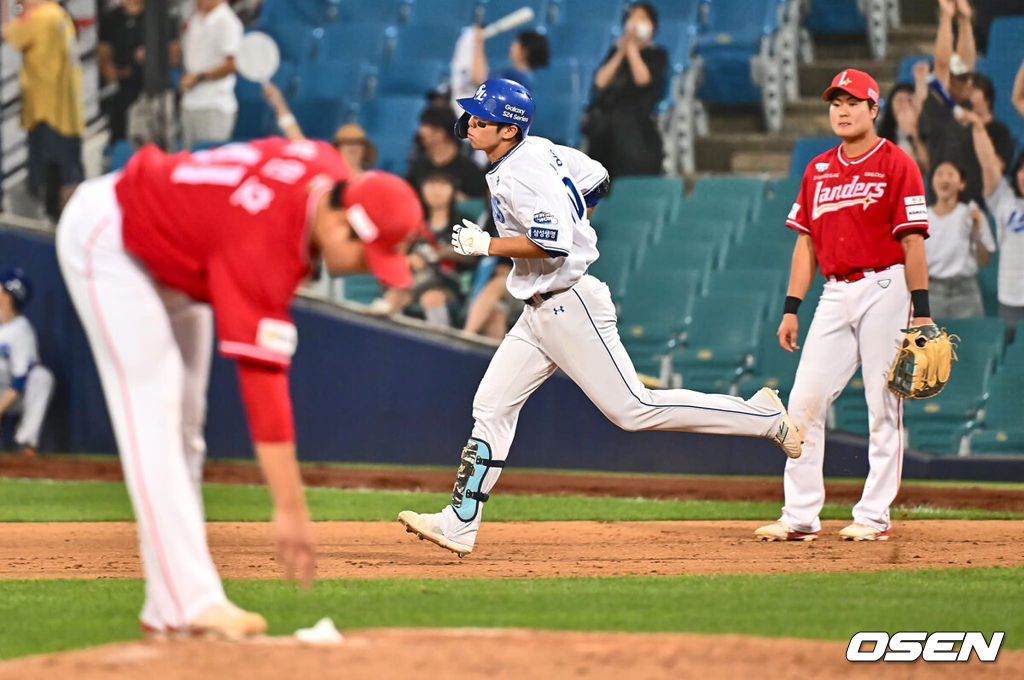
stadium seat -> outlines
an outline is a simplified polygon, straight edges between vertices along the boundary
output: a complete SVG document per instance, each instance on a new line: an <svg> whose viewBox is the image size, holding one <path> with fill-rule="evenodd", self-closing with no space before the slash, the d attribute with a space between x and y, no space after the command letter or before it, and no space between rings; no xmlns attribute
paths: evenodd
<svg viewBox="0 0 1024 680"><path fill-rule="evenodd" d="M963 422L926 422L921 424L915 423L906 423L907 432L906 445L914 449L932 454L945 455L957 455L960 450L962 440L969 430L968 424Z"/></svg>
<svg viewBox="0 0 1024 680"><path fill-rule="evenodd" d="M376 22L388 24L398 24L407 22L410 11L410 0L344 0L339 15L345 22Z"/></svg>
<svg viewBox="0 0 1024 680"><path fill-rule="evenodd" d="M127 139L122 139L114 142L110 154L110 166L109 170L112 172L122 169L126 164L135 151L134 146Z"/></svg>
<svg viewBox="0 0 1024 680"><path fill-rule="evenodd" d="M668 349L668 342L681 332L697 296L699 277L696 273L681 270L667 271L645 271L639 272L629 280L626 294L620 298L619 326L621 338L632 353L652 355Z"/></svg>
<svg viewBox="0 0 1024 680"><path fill-rule="evenodd" d="M731 201L738 197L748 198L750 209L749 221L759 220L766 190L766 182L763 178L731 176L708 176L697 179L690 200L702 200L722 203Z"/></svg>
<svg viewBox="0 0 1024 680"><path fill-rule="evenodd" d="M716 200L708 200L700 198L691 198L682 202L679 207L679 213L682 218L694 220L707 219L732 221L735 225L733 235L738 240L742 240L751 212L749 196L736 196L726 203Z"/></svg>
<svg viewBox="0 0 1024 680"><path fill-rule="evenodd" d="M1016 330L1014 342L1007 346L1005 352L1003 362L1003 368L1013 370L1024 370L1024 322Z"/></svg>
<svg viewBox="0 0 1024 680"><path fill-rule="evenodd" d="M547 67L540 69L533 74L534 84L532 93L536 100L543 103L551 96L570 95L583 99L587 94L589 89L584 84L580 70L580 61L575 57L562 57L564 58L552 59Z"/></svg>
<svg viewBox="0 0 1024 680"><path fill-rule="evenodd" d="M408 23L415 24L430 23L438 21L449 21L454 25L460 27L473 25L476 21L482 18L482 6L478 0L412 0L409 13Z"/></svg>
<svg viewBox="0 0 1024 680"><path fill-rule="evenodd" d="M726 269L756 268L773 264L788 272L794 246L795 238L791 240L782 239L775 241L752 243L741 242L730 247L725 263Z"/></svg>
<svg viewBox="0 0 1024 680"><path fill-rule="evenodd" d="M837 142L835 137L815 137L798 139L791 154L789 175L797 179L802 177L807 166L815 157L829 150L838 146ZM794 192L794 201L796 196Z"/></svg>
<svg viewBox="0 0 1024 680"><path fill-rule="evenodd" d="M733 236L735 223L726 220L693 219L683 215L672 224L667 225L662 231L656 242L656 247L682 249L694 243L706 244L713 246L713 257L714 267L718 268L724 265Z"/></svg>
<svg viewBox="0 0 1024 680"><path fill-rule="evenodd" d="M697 272L700 276L701 290L706 289L713 269L714 261L714 249L712 244L679 242L680 243L669 243L648 249L642 263L643 267L653 271L679 269Z"/></svg>
<svg viewBox="0 0 1024 680"><path fill-rule="evenodd" d="M591 54L598 55L598 59L603 59L604 55L613 44L613 30L617 29L618 24L605 19L595 19L596 14L591 10L582 15L587 18L547 27L547 36L553 52L560 55L582 56Z"/></svg>
<svg viewBox="0 0 1024 680"><path fill-rule="evenodd" d="M380 95L392 95L423 96L435 89L446 80L449 68L449 62L437 59L421 59L413 62L391 63L381 71L377 82L376 93Z"/></svg>
<svg viewBox="0 0 1024 680"><path fill-rule="evenodd" d="M543 25L548 22L550 5L549 0L483 0L484 23L489 24L523 7L531 7L534 12L534 19L531 23L537 25Z"/></svg>
<svg viewBox="0 0 1024 680"><path fill-rule="evenodd" d="M654 198L639 201L632 198L620 198L612 196L602 201L594 211L590 220L600 239L615 234L625 233L639 241L656 240L664 225L669 208L668 201Z"/></svg>
<svg viewBox="0 0 1024 680"><path fill-rule="evenodd" d="M303 23L293 22L282 22L261 27L261 29L271 36L278 46L283 62L302 62L312 59L315 54L315 49L318 43L317 37L317 29Z"/></svg>
<svg viewBox="0 0 1024 680"><path fill-rule="evenodd" d="M590 19L594 17L603 17L608 25L620 25L623 12L627 4L626 0L552 0L552 16L554 24L573 24L581 20L581 18Z"/></svg>
<svg viewBox="0 0 1024 680"><path fill-rule="evenodd" d="M611 182L611 196L606 200L624 198L656 197L666 200L669 207L666 219L670 223L678 214L679 208L683 200L684 186L682 178L678 177L654 176L618 176Z"/></svg>
<svg viewBox="0 0 1024 680"><path fill-rule="evenodd" d="M441 23L439 18L435 18L435 23L419 23L398 27L390 61L401 64L424 59L451 60L454 46L462 27L452 23Z"/></svg>
<svg viewBox="0 0 1024 680"><path fill-rule="evenodd" d="M259 17L258 24L263 29L286 22L301 23L311 27L322 25L335 21L339 18L342 0L265 0L262 4Z"/></svg>
<svg viewBox="0 0 1024 680"><path fill-rule="evenodd" d="M1024 366L1005 367L996 373L992 379L989 398L986 404L983 422L983 429L975 431L971 436L970 449L972 453L1024 453L1024 424L1021 419L1021 405L1024 401Z"/></svg>
<svg viewBox="0 0 1024 680"><path fill-rule="evenodd" d="M761 88L753 81L751 70L751 59L761 51L761 41L773 34L778 27L779 0L717 0L708 5L707 20L702 34L697 41L696 51L703 58L705 76L698 95L705 101L726 104L747 104L760 102L762 98Z"/></svg>
<svg viewBox="0 0 1024 680"><path fill-rule="evenodd" d="M362 304L368 304L381 295L382 291L378 282L374 276L367 274L354 274L341 277L343 284L343 294L345 300Z"/></svg>
<svg viewBox="0 0 1024 680"><path fill-rule="evenodd" d="M847 0L812 0L809 12L804 21L806 28L814 33L848 35L864 34L867 30L867 20L860 8L860 3Z"/></svg>
<svg viewBox="0 0 1024 680"><path fill-rule="evenodd" d="M417 129L419 116L426 103L424 97L392 96L380 96L364 103L359 110L358 120L378 149L378 168L404 176L410 147Z"/></svg>
<svg viewBox="0 0 1024 680"><path fill-rule="evenodd" d="M314 51L318 61L327 60L364 60L374 63L380 62L384 55L389 38L387 25L379 22L342 23L340 24L331 24L322 29L321 37Z"/></svg>
<svg viewBox="0 0 1024 680"><path fill-rule="evenodd" d="M757 348L757 341L762 327L761 312L765 304L765 295L748 292L743 294L724 294L701 297L696 300L686 330L684 348L673 353L673 363L685 376L687 368L698 366L726 371L740 367L753 356Z"/></svg>
<svg viewBox="0 0 1024 680"><path fill-rule="evenodd" d="M628 280L633 268L635 260L635 254L632 246L625 247L620 245L616 248L604 248L599 239L600 257L588 267L588 272L604 282L609 286L613 299L617 299L625 292Z"/></svg>
<svg viewBox="0 0 1024 680"><path fill-rule="evenodd" d="M367 95L367 81L373 73L373 66L360 60L351 60L321 60L315 63L304 64L299 67L297 78L297 95L304 98L327 99L341 99L348 103L356 103L363 100Z"/></svg>
<svg viewBox="0 0 1024 680"><path fill-rule="evenodd" d="M570 94L553 95L549 92L540 102L537 107L537 115L533 121L530 132L559 144L572 147L578 146L580 141L580 119L585 102L581 96Z"/></svg>
<svg viewBox="0 0 1024 680"><path fill-rule="evenodd" d="M764 318L776 319L782 308L782 299L786 293L788 272L781 269L752 268L739 270L721 270L712 272L706 293L707 295L734 294L742 294L746 291L756 291L765 295Z"/></svg>
<svg viewBox="0 0 1024 680"><path fill-rule="evenodd" d="M307 138L330 141L338 128L349 118L350 110L340 97L329 98L325 97L300 97L294 99L289 105L299 125Z"/></svg>
<svg viewBox="0 0 1024 680"><path fill-rule="evenodd" d="M1005 324L1000 318L984 318L946 319L935 319L935 323L941 328L946 328L949 333L958 335L960 338L959 342L966 345L990 347L995 353L997 361L1001 361L1005 346ZM954 374L958 372L958 367L954 362L953 369Z"/></svg>
<svg viewBox="0 0 1024 680"><path fill-rule="evenodd" d="M999 254L998 250L991 255L988 265L979 270L977 275L979 286L982 296L983 305L986 316L997 316L999 308L998 297L998 286Z"/></svg>
<svg viewBox="0 0 1024 680"><path fill-rule="evenodd" d="M781 348L776 333L776 323L766 323L761 330L758 340L752 372L742 376L739 385L739 394L748 399L762 387L766 386L779 390L780 398L787 404L801 355L800 351L788 352Z"/></svg>

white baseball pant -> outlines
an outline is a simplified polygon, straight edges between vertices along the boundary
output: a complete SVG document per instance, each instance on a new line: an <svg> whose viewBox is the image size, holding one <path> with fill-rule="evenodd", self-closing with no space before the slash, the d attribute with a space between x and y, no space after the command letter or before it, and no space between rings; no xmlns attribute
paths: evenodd
<svg viewBox="0 0 1024 680"><path fill-rule="evenodd" d="M776 433L782 413L765 399L699 393L691 390L648 390L638 379L633 364L621 342L616 325L616 313L607 285L588 274L569 290L551 298L536 307L527 306L497 350L477 390L473 405L474 425L472 436L489 444L493 459L506 460L521 410L527 399L559 367L576 383L609 420L627 431L668 430L761 437ZM487 493L497 481L500 468L490 468L480 489Z"/></svg>
<svg viewBox="0 0 1024 680"><path fill-rule="evenodd" d="M115 174L82 183L66 206L58 226L57 249L61 270L87 335L100 377L137 523L147 593L139 621L155 629L181 628L209 606L227 601L207 546L200 485L205 446L202 434L205 411L205 399L212 348L213 319L210 307L157 284L136 258L124 250L121 234L121 210L114 193Z"/></svg>
<svg viewBox="0 0 1024 680"><path fill-rule="evenodd" d="M54 388L54 376L49 369L41 365L34 365L27 374L23 393L12 407L11 413L20 413L19 421L14 433L14 440L16 445L38 447L43 422Z"/></svg>
<svg viewBox="0 0 1024 680"><path fill-rule="evenodd" d="M819 514L825 500L823 473L826 413L829 406L843 390L858 367L862 367L869 422L868 474L861 499L853 509L853 521L882 530L890 527L889 508L899 489L903 455L902 426L902 401L888 390L886 377L904 335L901 331L909 325L911 306L903 265L899 265L883 271L866 273L865 278L850 283L831 280L826 283L805 340L788 406L791 419L803 429L805 440L800 458L787 460L784 478L785 502L781 519L795 532L820 532Z"/></svg>

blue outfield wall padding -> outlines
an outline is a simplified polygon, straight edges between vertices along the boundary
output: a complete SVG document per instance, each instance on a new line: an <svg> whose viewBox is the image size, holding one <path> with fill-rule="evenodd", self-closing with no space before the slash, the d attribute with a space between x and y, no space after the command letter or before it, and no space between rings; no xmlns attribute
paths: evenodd
<svg viewBox="0 0 1024 680"><path fill-rule="evenodd" d="M380 319L369 318L323 303L300 300L293 307L300 342L290 373L300 459L308 461L337 461L452 465L453 475L462 446L472 431L472 399L492 352L474 343L430 335ZM666 432L627 433L612 425L568 378L558 372L530 398L523 410L509 460L510 467L532 467L702 474L781 475L786 458L774 444L761 439ZM44 427L43 450L108 453L116 450L104 400L87 341L60 277L51 237L0 227L0 267L21 265L32 279L35 296L25 311L37 330L43 362L54 370L58 388ZM206 434L211 457L247 458L253 455L232 361L217 357L212 366ZM1024 481L1024 456L943 457L907 452L904 477L920 478ZM865 440L832 432L827 443L824 472L829 476L863 478L868 470Z"/></svg>

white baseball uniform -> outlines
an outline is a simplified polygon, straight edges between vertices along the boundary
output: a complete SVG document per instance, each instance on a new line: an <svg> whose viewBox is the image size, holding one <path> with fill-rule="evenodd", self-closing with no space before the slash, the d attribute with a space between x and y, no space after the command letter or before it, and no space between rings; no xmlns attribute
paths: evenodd
<svg viewBox="0 0 1024 680"><path fill-rule="evenodd" d="M886 376L911 318L910 296L905 277L901 237L913 230L927 234L928 225L922 177L914 161L894 143L883 139L868 152L855 159L847 158L839 146L820 155L807 166L799 195L785 224L803 234L810 234L820 271L828 279L807 333L788 406L791 419L804 430L803 456L787 461L784 480L785 500L781 520L797 533L820 532L819 513L825 501L823 474L826 412L858 368L862 367L869 422L869 472L861 499L853 509L854 522L883 531L890 529L889 507L898 492L902 465L902 401L887 389Z"/></svg>
<svg viewBox="0 0 1024 680"><path fill-rule="evenodd" d="M18 447L27 446L37 449L43 421L54 388L54 378L49 369L39 363L36 337L30 322L21 314L0 325L0 394L12 387L21 395L7 411L13 414L20 414L18 425L14 433L14 442Z"/></svg>
<svg viewBox="0 0 1024 680"><path fill-rule="evenodd" d="M529 303L495 353L478 388L473 405L473 438L488 444L492 461L506 460L522 406L531 394L560 367L610 420L625 430L668 430L764 437L777 433L784 414L761 394L748 400L726 395L710 395L688 390L650 390L642 385L617 332L615 308L607 285L587 273L588 266L598 258L597 237L587 218L585 196L605 181L607 173L603 166L579 151L531 135L494 163L486 176L492 197L492 212L500 237L525 236L549 253L550 258L515 258L506 285L512 295ZM450 505L443 510L439 521L445 535L457 535L460 542L472 545L480 519L480 511L463 524ZM501 467L489 466L479 488L484 495L496 484Z"/></svg>

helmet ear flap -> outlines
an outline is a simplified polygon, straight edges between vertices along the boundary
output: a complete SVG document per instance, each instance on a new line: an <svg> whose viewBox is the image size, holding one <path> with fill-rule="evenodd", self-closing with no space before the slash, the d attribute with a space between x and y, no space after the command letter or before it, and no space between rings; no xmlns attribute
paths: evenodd
<svg viewBox="0 0 1024 680"><path fill-rule="evenodd" d="M454 129L455 136L461 139L466 139L468 136L469 122L472 115L465 111L456 122Z"/></svg>

